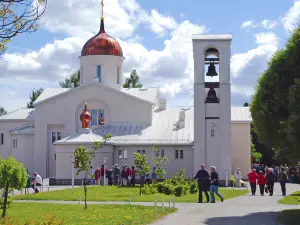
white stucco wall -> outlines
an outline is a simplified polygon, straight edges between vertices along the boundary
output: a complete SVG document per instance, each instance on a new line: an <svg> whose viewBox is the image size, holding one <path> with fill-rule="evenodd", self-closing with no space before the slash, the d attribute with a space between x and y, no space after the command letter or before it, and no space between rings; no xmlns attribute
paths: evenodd
<svg viewBox="0 0 300 225"><path fill-rule="evenodd" d="M71 158L74 154L75 149L80 146L80 145L60 145L56 145L56 179L71 179L72 177L72 167ZM107 158L107 166L112 169L113 163L113 146L104 146L104 147L98 150L96 154L96 158L92 161L92 165L94 169L97 167L101 167L101 166L104 162L104 158ZM78 177L76 174L76 167L75 170L75 179L80 179L84 178L85 174L80 174ZM86 149L90 150L92 149L92 145L88 144L84 145L81 145L85 147Z"/></svg>
<svg viewBox="0 0 300 225"><path fill-rule="evenodd" d="M131 166L135 166L134 161L133 153L139 149L144 151L145 149L148 160L153 167L154 164L152 158L154 157L154 153L151 146L110 146L105 146L99 150L96 155L96 159L92 163L93 168L100 167L103 163L105 158L107 158L107 166L111 169L113 165L118 164L120 168L126 164L131 167ZM178 172L180 169L185 168L187 178L193 177L193 167L190 163L193 159L193 151L192 146L162 146L157 148L164 151L165 156L168 158L168 163L165 169L166 169L167 177L170 177ZM56 179L71 179L72 171L72 167L70 159L70 156L72 156L74 151L78 145L57 145L56 156ZM184 150L184 159L175 159L175 150ZM119 150L127 150L127 158L119 159L118 154ZM91 149L92 145L85 145L86 149ZM77 179L81 179L84 175L74 177ZM113 157L113 151L115 151L114 158Z"/></svg>
<svg viewBox="0 0 300 225"><path fill-rule="evenodd" d="M8 121L0 121L0 134L3 133L4 133L4 145L1 145L0 143L0 156L6 159L7 157L12 155L12 139L10 134L10 130L28 124L32 124L33 122L34 121L24 120L12 120Z"/></svg>
<svg viewBox="0 0 300 225"><path fill-rule="evenodd" d="M28 170L28 172L32 177L34 172L33 159L35 158L33 157L34 151L34 135L32 134L22 134L20 135L11 135L12 142L12 146L13 144L13 139L16 139L17 141L17 148L13 148L13 146L12 147L12 156L17 160L22 163L23 163L24 167Z"/></svg>
<svg viewBox="0 0 300 225"><path fill-rule="evenodd" d="M238 167L241 170L243 177L247 179L247 175L251 168L251 151L250 153L251 144L250 123L232 123L231 127L232 131L232 169L233 173Z"/></svg>
<svg viewBox="0 0 300 225"><path fill-rule="evenodd" d="M46 156L49 146L49 134L48 127L57 125L60 126L64 126L62 133L62 138L77 132L78 118L79 117L84 103L87 102L88 106L88 109L105 109L105 123L116 122L129 122L146 123L151 124L152 116L152 105L123 94L112 89L104 88L96 84L79 88L71 92L35 106L35 149L39 149L34 154L35 168L41 175L46 176Z"/></svg>
<svg viewBox="0 0 300 225"><path fill-rule="evenodd" d="M198 170L200 164L204 164L208 167L216 165L220 180L225 180L225 172L231 173L232 161L231 144L231 101L230 76L231 39L224 35L195 35L193 38L194 75L194 146L195 150L194 165L194 172ZM219 74L218 78L220 86L216 92L217 92L220 102L218 105L209 103L204 103L208 92L205 88L205 65L206 49L213 48L219 51ZM210 125L213 121L216 125L216 137L212 139L210 136L211 129ZM220 117L217 119L209 119L212 117Z"/></svg>
<svg viewBox="0 0 300 225"><path fill-rule="evenodd" d="M123 83L123 62L124 58L123 57L108 55L89 55L87 56L81 56L80 58L81 72L81 77L80 77L82 85L94 83L95 82L95 78L97 78L97 66L100 65L101 67L101 83L114 88L120 90L121 87ZM118 73L117 74L118 66L120 69L120 81L121 82L117 83L117 79Z"/></svg>

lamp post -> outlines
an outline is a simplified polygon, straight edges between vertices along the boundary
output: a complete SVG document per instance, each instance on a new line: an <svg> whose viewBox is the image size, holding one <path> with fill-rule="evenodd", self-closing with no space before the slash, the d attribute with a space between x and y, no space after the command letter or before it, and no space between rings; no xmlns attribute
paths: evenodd
<svg viewBox="0 0 300 225"><path fill-rule="evenodd" d="M71 163L72 167L72 193L74 193L74 173L75 161L75 157L74 156L70 156Z"/></svg>

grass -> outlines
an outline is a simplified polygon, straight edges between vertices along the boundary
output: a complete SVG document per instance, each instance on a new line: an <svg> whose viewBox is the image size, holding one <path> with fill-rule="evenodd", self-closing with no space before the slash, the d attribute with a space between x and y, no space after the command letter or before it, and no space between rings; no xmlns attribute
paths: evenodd
<svg viewBox="0 0 300 225"><path fill-rule="evenodd" d="M155 195L149 195L139 196L139 188L122 187L118 187L112 186L113 187L93 186L88 186L87 199L89 201L113 201L128 202L129 200L130 193L132 193L132 202L153 202L155 199ZM83 188L74 188L74 194L72 193L72 189L68 189L55 191L46 192L35 194L30 194L15 196L14 199L17 200L55 200L74 201L78 201L81 196L81 200L83 200L84 196ZM235 190L228 188L220 188L220 193L224 196L225 200L231 198L240 196L244 195L249 192L245 190ZM189 194L181 197L176 197L176 202L180 202L193 203L197 202L198 194L193 195ZM158 202L163 198L167 201L170 196L158 194ZM217 197L216 200L220 200ZM203 199L205 200L205 196Z"/></svg>
<svg viewBox="0 0 300 225"><path fill-rule="evenodd" d="M285 197L280 200L279 201L280 204L296 205L299 205L300 203L300 191L296 191L298 192L295 192L290 195Z"/></svg>
<svg viewBox="0 0 300 225"><path fill-rule="evenodd" d="M7 214L14 222L16 225L18 220L22 224L29 220L37 221L43 224L40 218L55 216L60 219L64 218L64 225L92 224L111 225L133 225L148 224L163 216L161 208L158 208L156 218L154 215L154 207L125 205L88 205L88 209L84 211L83 205L50 204L40 203L14 203L8 210ZM175 209L171 209L171 213L175 211ZM168 214L168 210L165 210L165 214ZM34 222L29 224L35 224Z"/></svg>
<svg viewBox="0 0 300 225"><path fill-rule="evenodd" d="M294 225L299 224L300 210L300 209L291 209L289 210L283 210L280 214L277 220L278 220L279 223L283 225Z"/></svg>

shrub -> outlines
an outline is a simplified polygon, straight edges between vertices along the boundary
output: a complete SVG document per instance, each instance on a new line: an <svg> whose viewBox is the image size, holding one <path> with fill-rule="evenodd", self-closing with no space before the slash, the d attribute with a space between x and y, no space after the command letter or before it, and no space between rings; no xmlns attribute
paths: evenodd
<svg viewBox="0 0 300 225"><path fill-rule="evenodd" d="M170 184L164 184L163 187L163 194L168 195L174 194L173 193L173 191L174 187Z"/></svg>
<svg viewBox="0 0 300 225"><path fill-rule="evenodd" d="M158 183L157 186L157 192L159 193L163 193L163 183Z"/></svg>
<svg viewBox="0 0 300 225"><path fill-rule="evenodd" d="M177 185L179 186L175 186L174 190L174 194L177 198L178 197L183 195L184 187L181 185Z"/></svg>
<svg viewBox="0 0 300 225"><path fill-rule="evenodd" d="M190 194L196 194L198 192L197 185L196 181L195 181L191 183L190 188Z"/></svg>
<svg viewBox="0 0 300 225"><path fill-rule="evenodd" d="M13 201L11 197L8 197L7 202L7 206L8 208L12 205ZM0 198L0 209L3 209L4 203L4 198Z"/></svg>

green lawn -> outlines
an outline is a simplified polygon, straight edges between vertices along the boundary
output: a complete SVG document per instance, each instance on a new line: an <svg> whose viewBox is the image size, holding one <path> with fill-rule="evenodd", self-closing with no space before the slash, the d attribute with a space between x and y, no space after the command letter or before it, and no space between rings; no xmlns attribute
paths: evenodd
<svg viewBox="0 0 300 225"><path fill-rule="evenodd" d="M128 202L129 200L130 193L132 193L132 202L153 202L155 199L155 195L151 195L139 196L139 188L119 187L108 187L94 186L92 187L88 186L87 199L89 201L123 201ZM84 193L83 188L74 188L74 195L71 189L62 190L56 191L45 192L37 194L29 194L25 195L15 196L14 199L19 200L53 200L78 201L80 197L83 201ZM231 198L243 195L249 192L245 190L234 190L230 188L220 188L220 193L224 196L225 200ZM176 197L176 202L180 202L193 203L197 202L198 194L193 195L187 195L180 197ZM161 201L162 198L164 198L166 202L170 196L158 194L158 201ZM217 201L219 199L216 197Z"/></svg>
<svg viewBox="0 0 300 225"><path fill-rule="evenodd" d="M300 203L300 191L296 192L295 192L290 195L285 197L280 200L279 199L279 203L283 204L294 205L299 205Z"/></svg>
<svg viewBox="0 0 300 225"><path fill-rule="evenodd" d="M292 209L288 210L283 210L280 214L278 218L278 222L283 225L294 225L299 224L300 210L300 209Z"/></svg>
<svg viewBox="0 0 300 225"><path fill-rule="evenodd" d="M42 222L39 218L43 218L47 217L49 218L54 215L60 219L64 219L64 225L92 224L111 225L132 225L149 224L154 220L163 216L161 208L158 207L156 219L154 216L154 207L122 205L88 205L88 209L84 211L83 205L48 204L40 203L14 203L8 210L7 214L14 222L9 224L18 224L17 220L22 224L27 221L31 220L41 222L38 224L47 224L49 223L40 223ZM165 210L165 214L167 214L169 210ZM59 223L50 223L54 225ZM176 211L172 209L171 212ZM37 224L32 222L31 224Z"/></svg>

